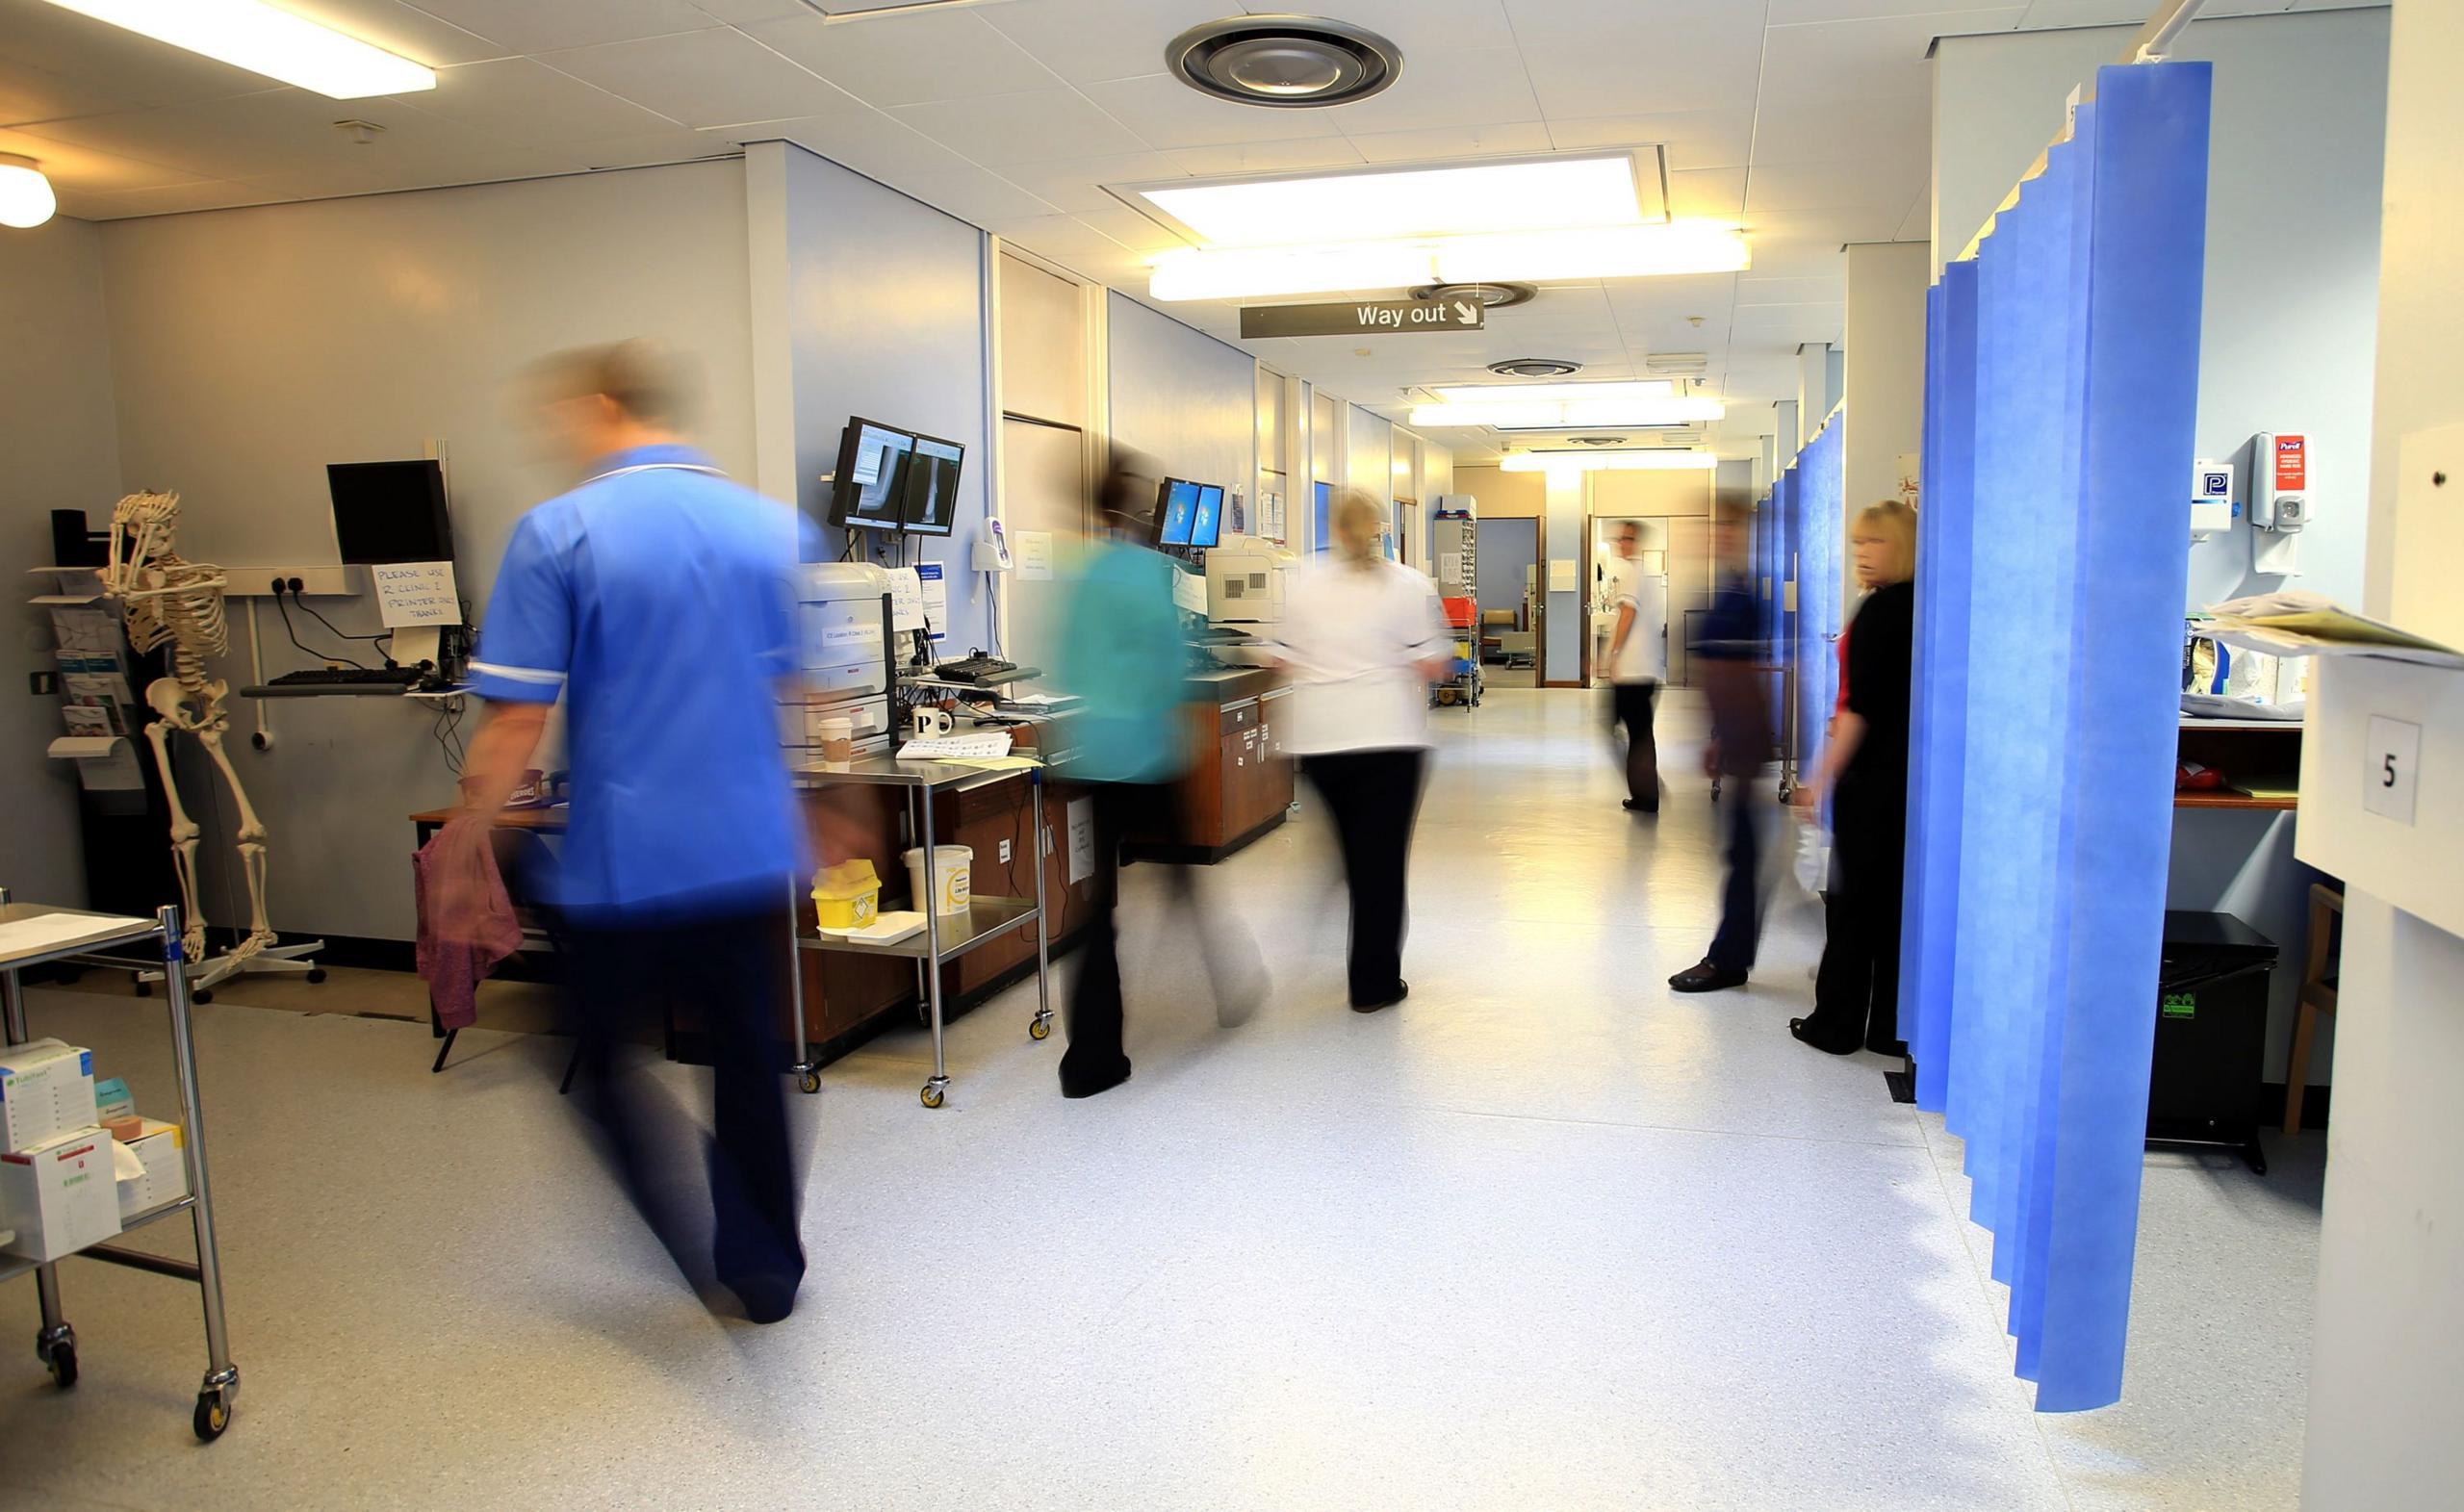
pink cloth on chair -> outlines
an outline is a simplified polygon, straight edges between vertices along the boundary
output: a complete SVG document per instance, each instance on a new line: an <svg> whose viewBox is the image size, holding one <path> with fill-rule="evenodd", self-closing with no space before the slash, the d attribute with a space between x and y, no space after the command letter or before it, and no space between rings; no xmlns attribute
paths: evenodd
<svg viewBox="0 0 2464 1512"><path fill-rule="evenodd" d="M519 949L523 933L497 864L487 828L461 833L449 825L417 853L414 863L418 911L417 970L427 983L439 1023L449 1030L475 1022L475 989L497 963ZM455 875L467 867L469 876Z"/></svg>

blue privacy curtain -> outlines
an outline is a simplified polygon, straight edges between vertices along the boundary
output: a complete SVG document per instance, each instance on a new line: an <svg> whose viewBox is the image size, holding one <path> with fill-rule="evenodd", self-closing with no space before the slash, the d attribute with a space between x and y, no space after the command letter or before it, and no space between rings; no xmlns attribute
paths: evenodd
<svg viewBox="0 0 2464 1512"><path fill-rule="evenodd" d="M1810 775L1819 757L1837 695L1838 668L1835 645L1841 628L1845 488L1844 433L1847 418L1843 411L1834 413L1820 432L1800 451L1795 472L1799 479L1801 542L1797 566L1798 591L1796 772Z"/></svg>
<svg viewBox="0 0 2464 1512"><path fill-rule="evenodd" d="M2181 478L2194 458L2210 85L2205 63L2105 67L2096 96L1967 263L1951 265L1931 295L1902 1015L1917 1061L1917 1098L1964 1141L1974 1219L1993 1233L1993 1275L2009 1285L2019 1374L2037 1382L2039 1410L2091 1409L2118 1399L2137 1219L2169 838L2188 525Z"/></svg>

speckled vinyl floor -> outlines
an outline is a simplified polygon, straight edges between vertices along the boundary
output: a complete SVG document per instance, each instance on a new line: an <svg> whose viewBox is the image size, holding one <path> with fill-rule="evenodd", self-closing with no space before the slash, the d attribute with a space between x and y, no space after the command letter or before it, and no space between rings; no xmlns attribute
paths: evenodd
<svg viewBox="0 0 2464 1512"><path fill-rule="evenodd" d="M900 1033L830 1068L822 1095L794 1103L810 1166L804 1230L813 1268L795 1317L766 1330L711 1319L605 1179L553 1087L564 1040L478 1030L439 1078L424 1025L253 1008L236 988L197 1014L241 1399L230 1433L201 1448L187 1425L203 1361L192 1288L79 1261L62 1271L85 1380L62 1395L33 1360L33 1284L0 1286L0 1506L38 1508L289 1508L1716 1509L2264 1512L2296 1506L2320 1163L2317 1139L2274 1142L2275 1175L2255 1179L2229 1162L2150 1157L2127 1398L2105 1413L2040 1418L2012 1368L1984 1233L1966 1224L1956 1140L1886 1097L1876 1058L1830 1059L1794 1044L1784 1023L1808 1006L1817 923L1784 901L1749 991L1675 998L1663 979L1699 956L1716 912L1715 816L1693 762L1702 718L1681 693L1664 712L1668 802L1656 826L1621 814L1592 695L1495 690L1477 712L1449 712L1415 858L1409 1002L1369 1018L1341 1006L1342 919L1315 813L1213 871L1214 908L1255 933L1276 975L1270 1005L1242 1029L1218 1029L1191 945L1134 869L1126 926L1134 1080L1088 1103L1057 1095L1053 1042L1028 1041L1029 987L953 1026L949 1106L919 1108L924 1038ZM157 1005L108 994L36 991L35 1028L89 1044L159 1115L172 1096ZM176 1249L185 1228L164 1223L140 1243Z"/></svg>

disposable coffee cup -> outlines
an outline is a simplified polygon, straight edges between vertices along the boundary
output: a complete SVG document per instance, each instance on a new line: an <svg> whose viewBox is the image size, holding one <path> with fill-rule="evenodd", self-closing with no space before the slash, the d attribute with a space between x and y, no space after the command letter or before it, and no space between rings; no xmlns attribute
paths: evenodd
<svg viewBox="0 0 2464 1512"><path fill-rule="evenodd" d="M853 724L844 717L823 720L818 727L823 758L829 762L844 763L853 760Z"/></svg>

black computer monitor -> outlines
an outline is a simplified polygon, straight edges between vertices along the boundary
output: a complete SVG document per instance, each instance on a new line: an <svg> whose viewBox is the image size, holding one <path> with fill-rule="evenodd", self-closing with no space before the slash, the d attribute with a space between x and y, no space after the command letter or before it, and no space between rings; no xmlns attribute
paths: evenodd
<svg viewBox="0 0 2464 1512"><path fill-rule="evenodd" d="M830 523L835 526L895 530L901 528L909 462L917 441L911 433L859 418L852 418L845 428L834 473Z"/></svg>
<svg viewBox="0 0 2464 1512"><path fill-rule="evenodd" d="M1201 485L1178 478L1168 478L1164 481L1159 518L1158 543L1168 547L1186 547L1190 545Z"/></svg>
<svg viewBox="0 0 2464 1512"><path fill-rule="evenodd" d="M1211 549L1218 545L1220 531L1222 507L1225 492L1221 485L1200 485L1188 544L1194 548Z"/></svg>
<svg viewBox="0 0 2464 1512"><path fill-rule="evenodd" d="M901 517L903 528L912 533L944 536L952 533L964 448L962 444L917 434L908 468Z"/></svg>
<svg viewBox="0 0 2464 1512"><path fill-rule="evenodd" d="M442 467L434 458L417 460L328 465L328 480L341 562L347 565L451 561L453 553Z"/></svg>

